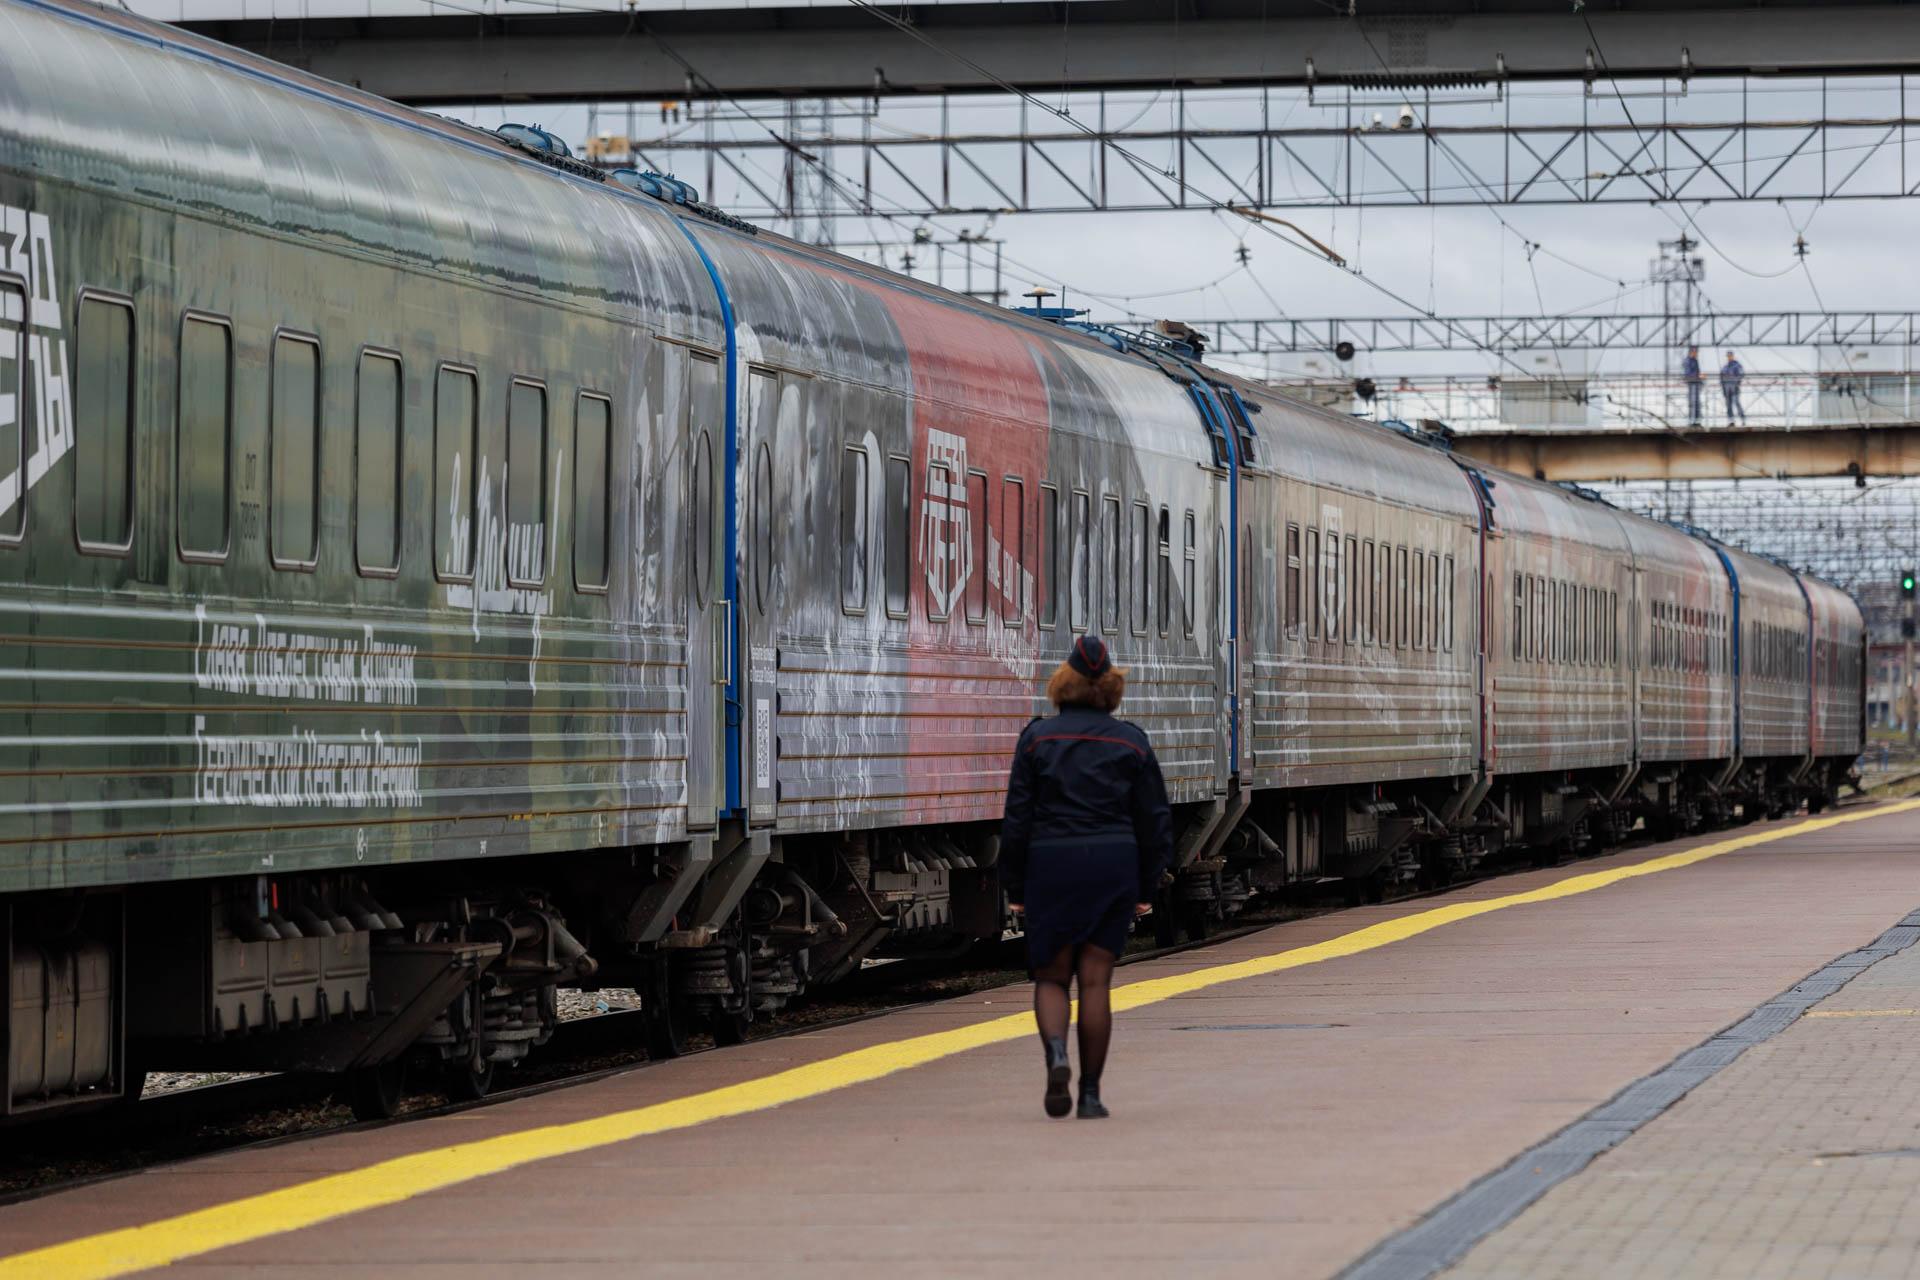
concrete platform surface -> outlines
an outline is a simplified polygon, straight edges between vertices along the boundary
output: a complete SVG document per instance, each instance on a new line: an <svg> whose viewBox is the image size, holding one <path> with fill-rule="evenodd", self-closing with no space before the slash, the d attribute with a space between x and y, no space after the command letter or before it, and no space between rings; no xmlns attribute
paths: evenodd
<svg viewBox="0 0 1920 1280"><path fill-rule="evenodd" d="M1049 1121L1040 1112L1040 1061L1021 986L645 1068L580 1086L446 1117L207 1158L0 1209L0 1276L122 1276L163 1262L188 1275L520 1276L543 1266L571 1276L961 1276L1010 1269L1067 1275L1334 1276L1460 1192L1843 954L1872 943L1920 904L1920 801L1759 826L1482 883L1437 898L1325 915L1122 970L1106 1122ZM1769 1222L1791 1195L1782 1168L1831 1189L1872 1184L1890 1198L1846 1220L1866 1238L1920 1227L1903 1187L1920 1184L1920 1160L1872 1153L1920 1148L1920 1102L1903 1061L1920 1016L1813 1017L1750 1053L1478 1246L1461 1275L1695 1275L1659 1248L1641 1272L1549 1269L1544 1262L1606 1230L1616 1259L1686 1235L1660 1209L1693 1224L1696 1252L1752 1246L1752 1230L1716 1244L1708 1223L1720 1200L1770 1202ZM1857 978L1817 1009L1920 1007L1920 958L1906 952ZM1874 1118L1796 1129L1843 1097ZM1812 1174L1792 1163L1812 1147L1841 1154ZM1712 1179L1690 1178L1681 1157L1714 1165ZM1675 1181L1643 1195L1643 1167ZM1827 1056L1790 1060L1804 1039Z"/></svg>

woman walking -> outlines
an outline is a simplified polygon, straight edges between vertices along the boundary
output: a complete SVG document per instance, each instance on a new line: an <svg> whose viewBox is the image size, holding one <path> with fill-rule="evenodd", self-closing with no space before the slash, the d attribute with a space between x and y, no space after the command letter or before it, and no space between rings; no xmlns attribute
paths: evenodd
<svg viewBox="0 0 1920 1280"><path fill-rule="evenodd" d="M1171 821L1161 769L1143 730L1112 715L1124 695L1126 672L1116 667L1099 636L1081 636L1049 682L1047 696L1059 714L1031 722L1019 737L1010 777L998 865L1013 911L1023 913L1036 1020L1045 1052L1047 1079L1044 1103L1048 1116L1061 1117L1071 1108L1068 1050L1069 983L1079 982L1080 1118L1106 1117L1098 1089L1111 1035L1110 976L1135 916L1145 914L1172 852Z"/></svg>

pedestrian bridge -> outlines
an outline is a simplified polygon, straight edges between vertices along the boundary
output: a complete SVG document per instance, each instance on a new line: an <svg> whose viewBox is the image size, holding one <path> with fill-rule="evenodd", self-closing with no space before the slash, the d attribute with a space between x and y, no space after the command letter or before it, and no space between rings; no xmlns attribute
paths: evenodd
<svg viewBox="0 0 1920 1280"><path fill-rule="evenodd" d="M1279 379L1276 390L1379 420L1451 431L1455 452L1550 482L1665 481L1819 477L1866 478L1920 475L1920 376L1901 372L1830 375L1750 373L1740 388L1745 418L1728 425L1720 385L1711 373L1704 384L1702 424L1690 422L1685 383L1670 375L1409 378L1373 385L1370 400L1357 395L1353 379Z"/></svg>

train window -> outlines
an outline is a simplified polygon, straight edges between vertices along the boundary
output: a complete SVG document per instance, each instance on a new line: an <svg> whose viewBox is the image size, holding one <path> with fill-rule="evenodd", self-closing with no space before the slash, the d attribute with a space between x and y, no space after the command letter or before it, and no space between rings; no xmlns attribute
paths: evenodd
<svg viewBox="0 0 1920 1280"><path fill-rule="evenodd" d="M1149 588L1151 553L1149 545L1149 508L1147 504L1136 502L1131 505L1131 567L1132 629L1134 634L1143 635L1148 631L1150 616Z"/></svg>
<svg viewBox="0 0 1920 1280"><path fill-rule="evenodd" d="M773 531L776 523L774 507L775 495L770 443L772 422L768 420L769 433L762 436L755 455L751 495L753 542L751 550L756 607L763 616L773 602L774 576ZM777 413L777 405L763 410L770 416Z"/></svg>
<svg viewBox="0 0 1920 1280"><path fill-rule="evenodd" d="M1513 576L1512 638L1511 643L1512 658L1517 662L1524 658L1524 638L1526 631L1526 586L1523 574L1516 572Z"/></svg>
<svg viewBox="0 0 1920 1280"><path fill-rule="evenodd" d="M1428 557L1430 579L1429 598L1429 649L1436 652L1440 649L1440 625L1443 615L1441 592L1441 557L1436 552Z"/></svg>
<svg viewBox="0 0 1920 1280"><path fill-rule="evenodd" d="M1391 546L1383 542L1378 545L1374 564L1373 607L1374 627L1372 641L1376 646L1389 646L1391 642L1392 620L1392 602L1389 587L1389 575L1391 556Z"/></svg>
<svg viewBox="0 0 1920 1280"><path fill-rule="evenodd" d="M1103 626L1111 634L1120 627L1122 608L1121 602L1124 578L1124 549L1121 536L1120 502L1117 496L1103 495L1102 520L1102 545L1105 553L1106 589L1103 599Z"/></svg>
<svg viewBox="0 0 1920 1280"><path fill-rule="evenodd" d="M900 455L890 455L887 461L885 502L886 526L883 532L886 608L890 617L905 618L908 612L911 523L910 458Z"/></svg>
<svg viewBox="0 0 1920 1280"><path fill-rule="evenodd" d="M1030 562L1026 531L1026 515L1023 480L1007 476L1003 479L1001 544L999 557L1004 621L1006 626L1018 628L1024 624L1028 608L1027 591L1028 573L1026 567Z"/></svg>
<svg viewBox="0 0 1920 1280"><path fill-rule="evenodd" d="M713 468L711 438L708 432L700 431L692 452L692 474L690 478L692 515L691 568L696 603L704 608L713 591L712 577L715 565Z"/></svg>
<svg viewBox="0 0 1920 1280"><path fill-rule="evenodd" d="M27 302L22 280L0 279L0 388L0 543L16 543L24 536L25 498L25 456Z"/></svg>
<svg viewBox="0 0 1920 1280"><path fill-rule="evenodd" d="M928 566L929 574L925 596L926 617L930 620L939 621L949 618L954 590L953 578L956 560L960 549L943 538L935 545L927 545L932 539L928 537L928 520L922 520L922 557ZM923 505L923 510L951 512L954 500L965 500L965 487L954 483L951 470L945 462L929 462ZM942 532L951 528L950 522Z"/></svg>
<svg viewBox="0 0 1920 1280"><path fill-rule="evenodd" d="M545 385L516 378L509 387L507 430L507 508L506 569L510 586L538 587L544 578L546 559L546 507L548 487L547 397Z"/></svg>
<svg viewBox="0 0 1920 1280"><path fill-rule="evenodd" d="M1445 606L1442 633L1444 651L1451 652L1454 646L1456 583L1454 558L1450 555L1444 557Z"/></svg>
<svg viewBox="0 0 1920 1280"><path fill-rule="evenodd" d="M435 397L435 499L431 514L434 525L437 575L444 580L464 581L471 578L477 406L476 376L472 370L443 364L437 374Z"/></svg>
<svg viewBox="0 0 1920 1280"><path fill-rule="evenodd" d="M840 581L842 611L853 616L863 615L867 610L869 537L868 532L868 454L862 446L844 446L841 460L839 529Z"/></svg>
<svg viewBox="0 0 1920 1280"><path fill-rule="evenodd" d="M1170 511L1165 505L1159 509L1157 533L1157 562L1158 570L1154 588L1156 595L1158 632L1163 637L1169 634L1171 626L1171 538Z"/></svg>
<svg viewBox="0 0 1920 1280"><path fill-rule="evenodd" d="M1092 570L1090 494L1084 491L1077 491L1073 493L1071 562L1072 596L1070 611L1070 628L1077 632L1085 632L1091 615L1091 586Z"/></svg>
<svg viewBox="0 0 1920 1280"><path fill-rule="evenodd" d="M1584 604L1584 589L1576 583L1569 583L1567 591L1570 614L1569 621L1569 642L1568 661L1575 666L1584 663L1583 652L1586 632Z"/></svg>
<svg viewBox="0 0 1920 1280"><path fill-rule="evenodd" d="M1300 526L1290 523L1286 526L1285 541L1284 616L1285 634L1288 639L1299 639L1301 619L1301 580L1302 570Z"/></svg>
<svg viewBox="0 0 1920 1280"><path fill-rule="evenodd" d="M1539 662L1545 661L1547 652L1546 641L1547 634L1546 583L1542 577L1534 576L1531 580L1532 597L1531 638L1532 661Z"/></svg>
<svg viewBox="0 0 1920 1280"><path fill-rule="evenodd" d="M74 457L76 534L83 551L121 555L131 548L134 510L135 382L133 309L130 300L83 291L80 298L74 374Z"/></svg>
<svg viewBox="0 0 1920 1280"><path fill-rule="evenodd" d="M361 356L356 376L354 538L356 566L363 575L390 577L397 574L400 542L401 422L403 386L399 359L390 354L365 350Z"/></svg>
<svg viewBox="0 0 1920 1280"><path fill-rule="evenodd" d="M1341 608L1344 619L1346 639L1349 644L1357 643L1359 638L1358 630L1362 619L1359 590L1360 578L1359 574L1360 562L1357 537L1349 534L1345 539L1345 578Z"/></svg>
<svg viewBox="0 0 1920 1280"><path fill-rule="evenodd" d="M1393 546L1383 541L1378 544L1376 567L1377 587L1379 598L1379 621L1376 636L1377 646L1391 648L1394 642L1395 612L1392 575L1393 557Z"/></svg>
<svg viewBox="0 0 1920 1280"><path fill-rule="evenodd" d="M573 568L576 590L592 593L605 591L609 583L609 513L612 484L611 431L611 401L605 397L582 392L576 403L573 492Z"/></svg>
<svg viewBox="0 0 1920 1280"><path fill-rule="evenodd" d="M988 533L991 526L987 477L981 471L968 471L966 478L967 535L971 561L966 567L966 620L972 624L984 624L988 609L989 547Z"/></svg>
<svg viewBox="0 0 1920 1280"><path fill-rule="evenodd" d="M1319 532L1316 528L1308 527L1305 533L1305 576L1306 588L1312 597L1307 603L1307 634L1309 639L1318 639L1321 630Z"/></svg>
<svg viewBox="0 0 1920 1280"><path fill-rule="evenodd" d="M1596 587L1588 587L1586 591L1587 615L1587 641L1586 650L1588 666L1598 666L1602 660L1601 614L1600 608L1602 592Z"/></svg>
<svg viewBox="0 0 1920 1280"><path fill-rule="evenodd" d="M1195 633L1195 611L1197 540L1197 526L1195 512L1187 510L1184 516L1184 552L1182 585L1182 615L1184 636L1191 639Z"/></svg>
<svg viewBox="0 0 1920 1280"><path fill-rule="evenodd" d="M1413 649L1420 650L1428 647L1430 612L1426 555L1422 550L1416 548L1412 553L1413 588L1414 594Z"/></svg>
<svg viewBox="0 0 1920 1280"><path fill-rule="evenodd" d="M317 561L318 512L320 463L319 405L320 387L318 342L310 336L282 333L275 338L271 371L271 427L269 443L270 500L270 552L274 567L311 569Z"/></svg>
<svg viewBox="0 0 1920 1280"><path fill-rule="evenodd" d="M1261 630L1256 588L1255 549L1253 527L1248 526L1243 533L1239 566L1243 575L1244 587L1242 603L1242 617L1246 620L1241 632L1247 643L1258 648Z"/></svg>
<svg viewBox="0 0 1920 1280"><path fill-rule="evenodd" d="M1340 600L1341 544L1339 533L1329 530L1324 537L1324 572L1321 582L1321 606L1326 640L1331 645L1341 641L1341 604Z"/></svg>
<svg viewBox="0 0 1920 1280"><path fill-rule="evenodd" d="M1039 573L1037 610L1039 626L1048 629L1056 628L1058 616L1059 548L1062 542L1058 536L1059 496L1056 486L1044 484L1040 485L1039 553L1037 563Z"/></svg>
<svg viewBox="0 0 1920 1280"><path fill-rule="evenodd" d="M1212 581L1212 601L1215 611L1215 637L1225 637L1228 631L1228 594L1225 588L1225 577L1228 559L1225 527L1223 523L1216 522L1214 546Z"/></svg>
<svg viewBox="0 0 1920 1280"><path fill-rule="evenodd" d="M1588 665L1599 666L1604 662L1603 605L1603 592L1596 586L1587 589L1588 613Z"/></svg>
<svg viewBox="0 0 1920 1280"><path fill-rule="evenodd" d="M1362 642L1369 645L1374 644L1377 633L1377 609L1378 597L1376 577L1375 544L1371 538L1363 541L1363 563L1361 576L1365 606L1360 628Z"/></svg>
<svg viewBox="0 0 1920 1280"><path fill-rule="evenodd" d="M232 384L232 348L230 323L224 318L188 313L181 319L176 447L176 488L178 496L178 551L184 560L218 561L227 554L229 530Z"/></svg>
<svg viewBox="0 0 1920 1280"><path fill-rule="evenodd" d="M1396 604L1395 612L1397 625L1396 646L1403 650L1408 646L1409 630L1409 596L1408 553L1405 545L1395 548L1396 562L1395 588Z"/></svg>
<svg viewBox="0 0 1920 1280"><path fill-rule="evenodd" d="M1557 580L1553 583L1554 605L1554 630L1551 642L1554 661L1563 665L1572 662L1572 611L1569 584Z"/></svg>

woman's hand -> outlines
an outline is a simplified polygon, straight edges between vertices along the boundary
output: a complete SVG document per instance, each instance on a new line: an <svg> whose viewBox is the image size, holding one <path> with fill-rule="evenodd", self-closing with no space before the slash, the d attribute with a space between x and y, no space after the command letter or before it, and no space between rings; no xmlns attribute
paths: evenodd
<svg viewBox="0 0 1920 1280"><path fill-rule="evenodd" d="M1153 909L1152 904L1148 902L1141 902L1136 904L1135 909L1135 914L1136 918L1143 917L1151 913Z"/></svg>

